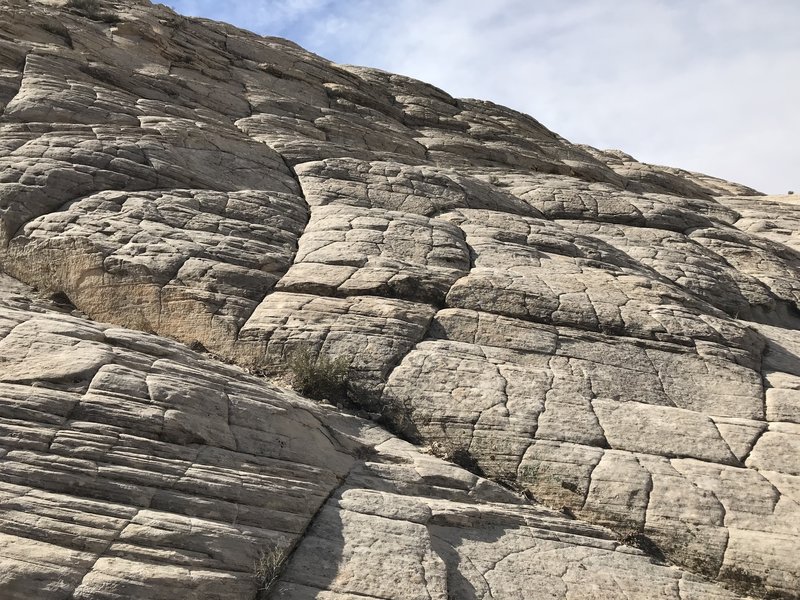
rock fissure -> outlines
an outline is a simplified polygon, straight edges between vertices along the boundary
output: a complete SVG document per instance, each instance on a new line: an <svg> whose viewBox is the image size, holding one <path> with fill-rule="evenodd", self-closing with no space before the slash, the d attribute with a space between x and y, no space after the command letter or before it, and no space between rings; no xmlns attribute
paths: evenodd
<svg viewBox="0 0 800 600"><path fill-rule="evenodd" d="M86 578L94 569L97 564L103 559L113 546L119 539L123 532L133 521L136 515L133 515L127 522L123 523L115 533L114 537L110 540L105 548L100 552L95 561L85 572L80 581L69 596L69 600L78 600L75 594L81 586Z"/></svg>

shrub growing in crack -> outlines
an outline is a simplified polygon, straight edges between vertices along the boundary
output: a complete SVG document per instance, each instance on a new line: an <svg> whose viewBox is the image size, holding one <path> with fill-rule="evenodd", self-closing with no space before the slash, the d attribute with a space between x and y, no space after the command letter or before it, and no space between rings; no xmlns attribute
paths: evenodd
<svg viewBox="0 0 800 600"><path fill-rule="evenodd" d="M275 548L265 548L260 551L259 555L254 564L254 578L256 579L258 599L266 598L267 593L270 589L277 581L286 558L283 552Z"/></svg>
<svg viewBox="0 0 800 600"><path fill-rule="evenodd" d="M348 360L344 357L337 357L332 359L323 355L314 356L307 348L300 348L290 353L286 358L285 367L289 377L292 388L303 395L318 400L342 400L346 398L347 392Z"/></svg>

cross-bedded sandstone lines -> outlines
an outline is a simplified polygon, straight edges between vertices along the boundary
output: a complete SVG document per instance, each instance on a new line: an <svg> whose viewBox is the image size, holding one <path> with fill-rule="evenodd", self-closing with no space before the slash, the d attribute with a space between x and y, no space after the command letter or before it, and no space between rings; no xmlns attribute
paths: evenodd
<svg viewBox="0 0 800 600"><path fill-rule="evenodd" d="M77 12L11 0L0 11L0 267L42 291L63 295L90 318L170 337L242 365L276 372L295 347L348 360L351 399L390 420L410 437L595 526L565 519L477 476L422 454L367 423L330 414L164 340L12 302L4 310L1 374L6 396L0 464L7 506L2 553L19 581L40 572L49 598L107 598L104 588L173 597L183 587L209 598L232 582L245 595L256 593L246 568L266 543L295 552L278 586L288 597L394 597L389 569L407 574L406 597L520 597L522 581L533 581L559 598L574 598L587 589L600 596L730 597L717 586L654 560L659 557L743 591L796 598L798 583L800 416L797 207L788 197L765 198L749 188L696 173L644 164L623 153L573 145L530 117L487 102L456 99L431 85L372 69L335 65L284 40L261 38L227 25L187 19L145 2L103 2L115 19L91 21ZM372 560L387 567L367 582L357 575ZM308 573L321 547L337 558ZM621 536L649 550L651 557L617 543ZM366 431L377 456L363 458ZM26 560L52 549L57 560ZM162 586L142 566L156 564Z"/></svg>

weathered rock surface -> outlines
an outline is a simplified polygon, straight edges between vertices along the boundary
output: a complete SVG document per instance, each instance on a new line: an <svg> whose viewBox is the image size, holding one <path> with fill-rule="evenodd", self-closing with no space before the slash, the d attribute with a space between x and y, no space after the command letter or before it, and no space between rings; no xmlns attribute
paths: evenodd
<svg viewBox="0 0 800 600"><path fill-rule="evenodd" d="M733 593L800 599L800 255L798 202L684 170L643 164L623 153L573 145L526 115L487 102L455 99L428 84L367 68L335 65L282 39L262 38L228 25L185 18L146 2L100 2L98 9L67 9L62 2L5 1L0 7L0 268L79 312L58 312L11 278L0 281L0 596L12 598L254 598L259 589L253 566L294 551L270 593L280 598L731 598ZM427 444L472 472L434 458L371 423L313 403L190 350L186 346L259 371L279 374L296 348L349 361L349 400L381 418L410 441Z"/></svg>
<svg viewBox="0 0 800 600"><path fill-rule="evenodd" d="M275 562L294 551L273 591L275 597L379 598L524 597L535 591L558 597L616 597L629 594L643 597L658 589L658 597L723 599L735 596L691 574L666 565L621 542L613 532L529 503L521 496L398 440L377 426L278 389L238 369L201 356L172 341L50 310L12 279L0 278L0 395L0 593L7 599L255 598Z"/></svg>

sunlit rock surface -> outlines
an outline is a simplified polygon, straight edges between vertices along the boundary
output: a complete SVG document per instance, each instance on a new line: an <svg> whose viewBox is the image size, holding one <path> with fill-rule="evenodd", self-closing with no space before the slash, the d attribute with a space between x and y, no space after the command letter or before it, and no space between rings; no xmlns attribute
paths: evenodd
<svg viewBox="0 0 800 600"><path fill-rule="evenodd" d="M371 69L334 64L282 39L263 38L225 24L185 18L148 2L100 2L95 9L68 9L60 3L8 0L0 5L0 267L0 313L0 597L13 599L234 598L563 598L800 598L800 208L792 196L766 197L747 187L679 169L642 164L626 154L571 144L526 115L486 102L456 99L423 82ZM300 348L348 362L349 402L394 431L286 391L244 371L280 375L290 354ZM432 457L425 447L463 467Z"/></svg>

